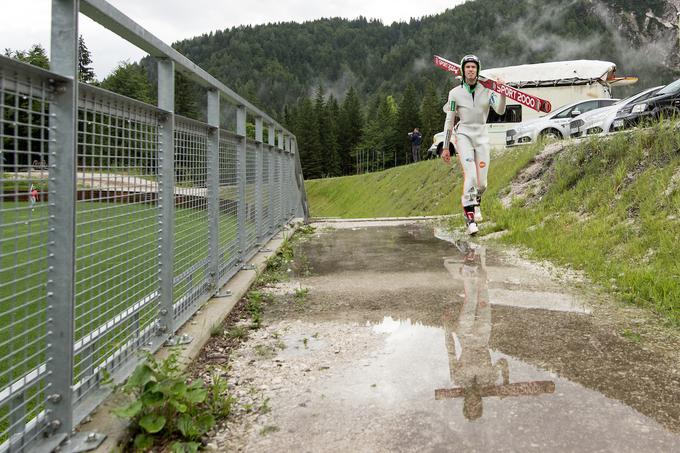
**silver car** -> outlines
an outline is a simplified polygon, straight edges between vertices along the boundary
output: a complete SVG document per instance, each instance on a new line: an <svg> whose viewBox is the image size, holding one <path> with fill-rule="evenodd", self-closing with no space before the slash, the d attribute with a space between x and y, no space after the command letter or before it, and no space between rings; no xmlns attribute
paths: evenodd
<svg viewBox="0 0 680 453"><path fill-rule="evenodd" d="M613 132L612 124L619 112L634 104L636 102L643 101L651 97L664 86L658 86L643 91L620 101L608 107L596 109L581 115L573 119L570 124L570 136L574 138L595 134Z"/></svg>
<svg viewBox="0 0 680 453"><path fill-rule="evenodd" d="M612 105L619 99L603 98L579 101L562 107L551 113L543 117L528 121L520 124L517 128L506 131L506 146L511 146L521 144L528 144L536 141L540 138L550 138L561 139L569 136L570 132L569 128L571 120L575 117L595 109Z"/></svg>

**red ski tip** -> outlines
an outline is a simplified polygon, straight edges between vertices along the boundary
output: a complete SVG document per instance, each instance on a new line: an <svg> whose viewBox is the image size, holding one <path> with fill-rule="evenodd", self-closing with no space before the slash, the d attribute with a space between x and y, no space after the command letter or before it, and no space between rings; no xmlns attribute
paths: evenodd
<svg viewBox="0 0 680 453"><path fill-rule="evenodd" d="M541 106L541 108L540 110L545 113L550 113L552 109L551 103L549 101L545 100L544 100Z"/></svg>

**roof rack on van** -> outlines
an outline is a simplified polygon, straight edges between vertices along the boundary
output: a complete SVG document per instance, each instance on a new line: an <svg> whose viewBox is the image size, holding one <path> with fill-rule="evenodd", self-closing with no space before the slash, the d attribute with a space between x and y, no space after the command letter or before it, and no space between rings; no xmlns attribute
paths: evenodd
<svg viewBox="0 0 680 453"><path fill-rule="evenodd" d="M616 77L616 63L597 60L572 60L502 67L485 70L480 73L484 75L503 79L507 84L517 88L528 87L540 87L586 85L596 83L621 86L638 82L636 77Z"/></svg>

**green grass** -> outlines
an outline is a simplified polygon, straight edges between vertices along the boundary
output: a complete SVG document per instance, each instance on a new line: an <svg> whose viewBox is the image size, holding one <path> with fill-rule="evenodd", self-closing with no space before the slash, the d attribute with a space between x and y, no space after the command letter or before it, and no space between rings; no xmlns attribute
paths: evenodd
<svg viewBox="0 0 680 453"><path fill-rule="evenodd" d="M370 174L304 181L312 217L332 217L355 218L459 214L461 210L460 199L462 178L459 165L454 158L450 166L439 159L421 162ZM535 155L536 149L517 148L505 153L499 160L491 160L488 193L496 193Z"/></svg>
<svg viewBox="0 0 680 453"><path fill-rule="evenodd" d="M77 202L76 281L75 289L76 307L75 336L77 340L158 289L158 209L152 205L97 202ZM3 202L0 206L0 327L0 389L46 361L47 299L47 253L48 215L46 202L38 203L32 212L28 202ZM178 208L175 217L175 237L174 274L177 275L208 256L208 227L206 210ZM125 323L101 336L95 344L74 357L74 377L76 381L88 375L93 365L128 341L132 331L149 325L157 318L158 306L150 304ZM26 421L42 407L41 385L26 392ZM185 280L175 285L174 300L178 299L204 278L206 270L200 269ZM236 233L234 216L225 215L220 219L221 231L220 243L221 247L233 240ZM0 434L7 430L9 406L0 407Z"/></svg>
<svg viewBox="0 0 680 453"><path fill-rule="evenodd" d="M152 205L97 202L77 202L76 275L76 307L75 336L77 340L158 289L158 209ZM48 215L46 203L38 203L33 212L27 202L3 202L0 207L0 355L3 359L0 365L0 388L46 361L47 299L47 255ZM185 209L177 207L175 222L175 276L207 257L207 214L205 210ZM78 380L88 374L91 366L129 340L132 331L150 324L157 316L158 307L152 304L141 310L137 316L101 337L95 344L75 357L74 379ZM175 300L203 278L206 270L200 270L175 286ZM234 239L236 221L231 215L220 218L223 236L220 242L225 243ZM0 409L0 432L7 428L7 406ZM29 419L42 397L26 403ZM35 397L36 389L28 392L27 397Z"/></svg>
<svg viewBox="0 0 680 453"><path fill-rule="evenodd" d="M647 130L617 135L607 139L593 139L575 143L557 156L551 169L542 177L549 190L539 199L517 200L508 208L503 207L499 198L507 193L509 184L521 169L527 166L540 149L539 145L509 150L491 161L488 190L485 195L484 212L487 224L494 227L481 230L483 235L503 229L507 233L500 239L503 243L528 247L534 257L582 270L596 283L624 300L636 305L649 307L662 314L673 324L680 323L680 226L680 135L676 126L664 123ZM381 217L386 216L456 214L460 212L458 197L461 189L460 171L456 165L452 173L441 161L429 161L367 175L308 181L306 185L312 215L338 217ZM461 227L463 223L462 216L452 219L452 226Z"/></svg>
<svg viewBox="0 0 680 453"><path fill-rule="evenodd" d="M453 182L459 178L456 166L449 167L438 161L428 161L384 171L362 175L305 181L305 185L312 217L357 217L436 215L450 213L454 199Z"/></svg>
<svg viewBox="0 0 680 453"><path fill-rule="evenodd" d="M497 203L492 204L489 214L507 234L502 240L506 243L530 247L537 258L544 258L585 271L591 279L633 304L650 307L663 314L674 323L680 322L680 266L677 258L680 254L680 180L672 182L674 175L680 172L680 136L677 129L660 125L648 131L627 135L618 135L608 140L596 139L580 143L558 157L553 170L546 180L550 188L541 201L527 209L521 200L510 209L504 209Z"/></svg>

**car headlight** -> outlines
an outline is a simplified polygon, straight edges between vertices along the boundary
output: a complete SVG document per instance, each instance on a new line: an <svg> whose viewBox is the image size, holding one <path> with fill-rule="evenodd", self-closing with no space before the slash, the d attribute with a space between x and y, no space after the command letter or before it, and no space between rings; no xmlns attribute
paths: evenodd
<svg viewBox="0 0 680 453"><path fill-rule="evenodd" d="M633 106L632 111L632 113L640 113L644 112L647 108L647 103L640 103L642 104L637 104Z"/></svg>

